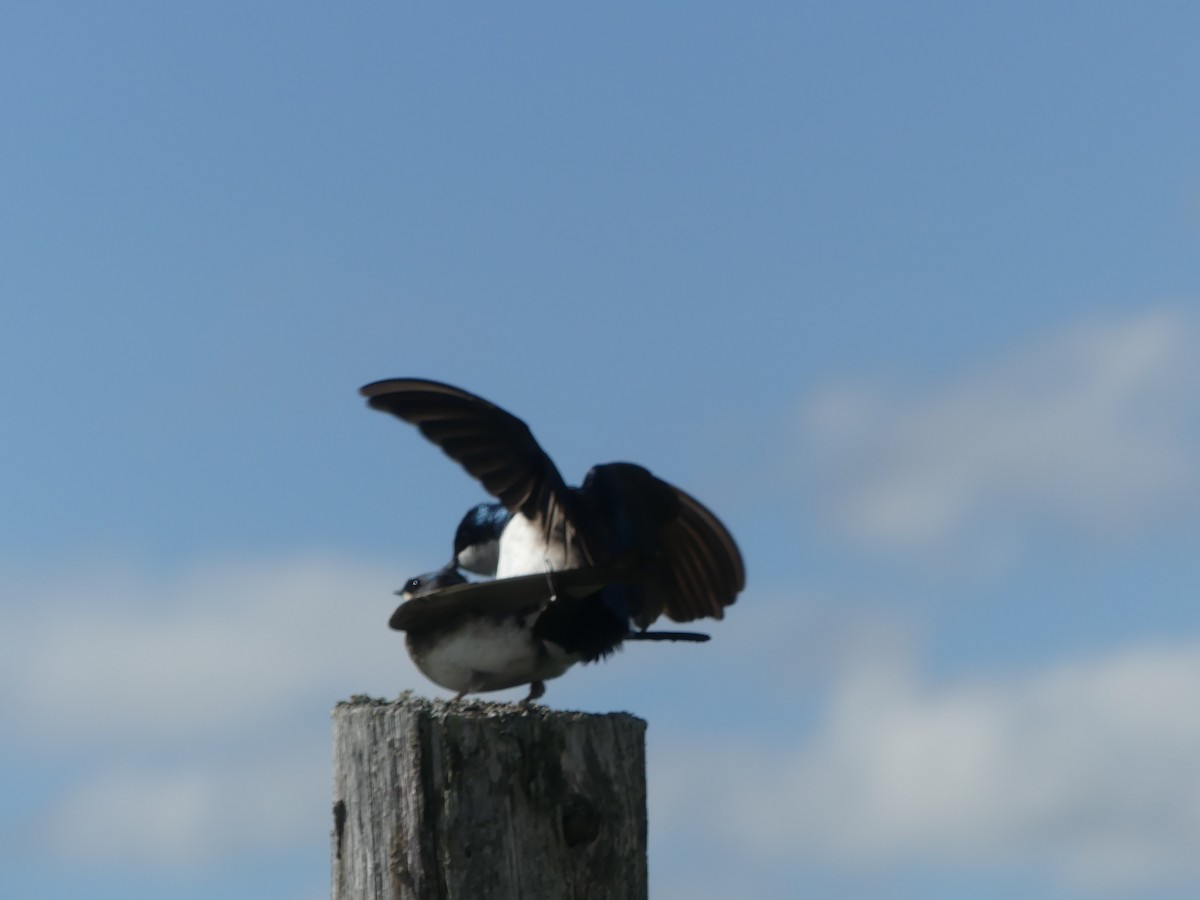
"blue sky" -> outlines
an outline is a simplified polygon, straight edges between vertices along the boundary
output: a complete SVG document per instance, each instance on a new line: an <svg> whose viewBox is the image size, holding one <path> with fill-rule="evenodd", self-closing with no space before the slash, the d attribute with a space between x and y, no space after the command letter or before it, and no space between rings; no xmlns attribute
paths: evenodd
<svg viewBox="0 0 1200 900"><path fill-rule="evenodd" d="M329 708L350 693L442 692L420 678L385 625L395 586L444 560L455 523L481 490L411 429L365 409L354 391L375 379L412 374L462 384L524 417L569 480L599 461L637 460L706 501L735 532L748 563L749 587L705 647L636 647L549 685L555 707L631 711L647 718L654 898L1184 898L1200 890L1200 713L1200 506L1200 108L1194 47L1200 12L1187 4L643 4L38 4L0 9L0 374L4 375L0 537L0 886L6 896L160 898L325 897L328 883Z"/></svg>

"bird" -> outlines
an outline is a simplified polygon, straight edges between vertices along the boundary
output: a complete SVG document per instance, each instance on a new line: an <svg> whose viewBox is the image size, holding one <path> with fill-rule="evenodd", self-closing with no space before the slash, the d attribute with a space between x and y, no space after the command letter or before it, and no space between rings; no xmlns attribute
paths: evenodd
<svg viewBox="0 0 1200 900"><path fill-rule="evenodd" d="M531 688L522 703L530 703L545 695L545 681L560 676L575 663L595 661L609 656L626 640L708 641L708 635L690 632L630 631L626 605L628 585L612 579L628 578L631 572L580 569L470 583L456 569L449 567L409 579L398 593L404 600L389 619L391 629L406 632L406 647L416 667L434 683L457 692L454 699L461 700L466 694L500 690L526 684Z"/></svg>
<svg viewBox="0 0 1200 900"><path fill-rule="evenodd" d="M638 580L627 585L625 600L631 621L643 631L662 614L679 623L706 617L720 619L745 586L745 567L735 540L718 518L695 498L634 463L614 462L592 466L579 487L570 487L524 421L480 396L441 382L417 378L396 378L372 382L359 390L371 408L391 414L416 427L499 501L499 506L484 503L468 511L456 535L453 567L465 560L499 579L594 567L638 572ZM495 544L495 570L490 572L492 540Z"/></svg>

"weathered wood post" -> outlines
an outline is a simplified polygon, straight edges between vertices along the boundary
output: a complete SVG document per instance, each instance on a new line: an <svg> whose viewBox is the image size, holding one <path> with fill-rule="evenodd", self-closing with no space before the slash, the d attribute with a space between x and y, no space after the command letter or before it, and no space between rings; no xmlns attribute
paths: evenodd
<svg viewBox="0 0 1200 900"><path fill-rule="evenodd" d="M510 704L432 701L404 695L394 703L356 697L334 708L334 771L332 857L332 900L646 900L648 894L644 721L626 713L595 715Z"/></svg>

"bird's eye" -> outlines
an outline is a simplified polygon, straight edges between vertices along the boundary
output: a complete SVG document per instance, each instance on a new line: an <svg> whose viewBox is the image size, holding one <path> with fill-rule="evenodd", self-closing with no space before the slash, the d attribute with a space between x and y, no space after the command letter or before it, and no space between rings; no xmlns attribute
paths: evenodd
<svg viewBox="0 0 1200 900"><path fill-rule="evenodd" d="M420 578L411 578L406 585L406 590L411 591L415 591L420 588L422 583Z"/></svg>

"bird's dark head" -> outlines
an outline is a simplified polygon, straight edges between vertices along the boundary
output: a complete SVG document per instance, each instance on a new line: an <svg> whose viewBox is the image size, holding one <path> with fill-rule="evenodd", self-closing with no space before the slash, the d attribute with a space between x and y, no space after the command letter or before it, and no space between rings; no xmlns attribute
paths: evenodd
<svg viewBox="0 0 1200 900"><path fill-rule="evenodd" d="M499 502L486 502L477 505L467 512L457 528L454 544L455 553L470 545L489 540L497 540L511 517L511 513Z"/></svg>
<svg viewBox="0 0 1200 900"><path fill-rule="evenodd" d="M478 504L466 513L457 528L454 540L454 565L478 574L495 575L498 562L500 536L511 517L511 513L500 503L491 502Z"/></svg>
<svg viewBox="0 0 1200 900"><path fill-rule="evenodd" d="M461 575L455 567L447 566L442 569L410 578L401 589L397 590L395 594L409 600L435 592L454 585L466 583L466 578Z"/></svg>

